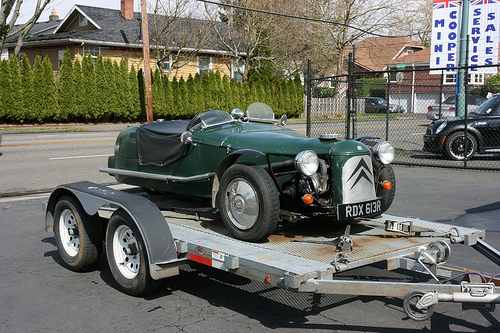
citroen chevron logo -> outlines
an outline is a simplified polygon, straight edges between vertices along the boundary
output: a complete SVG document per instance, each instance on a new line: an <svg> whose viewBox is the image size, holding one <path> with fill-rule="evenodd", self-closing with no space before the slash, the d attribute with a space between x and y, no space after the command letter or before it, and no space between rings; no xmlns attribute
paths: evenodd
<svg viewBox="0 0 500 333"><path fill-rule="evenodd" d="M348 183L357 173L357 177L354 182L350 189L352 190L358 183L362 178L366 179L370 184L374 184L371 180L372 173L370 169L366 163L364 159L360 159L360 161L351 175L347 181Z"/></svg>

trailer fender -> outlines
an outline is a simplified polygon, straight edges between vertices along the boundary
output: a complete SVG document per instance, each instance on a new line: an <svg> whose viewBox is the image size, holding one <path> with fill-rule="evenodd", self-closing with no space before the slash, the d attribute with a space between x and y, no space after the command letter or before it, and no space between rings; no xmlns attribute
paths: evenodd
<svg viewBox="0 0 500 333"><path fill-rule="evenodd" d="M95 215L102 206L109 205L115 208L121 208L130 216L140 233L145 243L150 269L151 277L155 280L174 275L178 270L176 266L174 270L167 268L169 263L175 263L178 258L175 244L168 224L159 209L152 202L145 198L90 182L80 182L62 185L58 186L52 193L47 204L45 227L46 231L51 231L54 223L54 212L55 206L61 196L69 193L78 199L87 214L91 215Z"/></svg>

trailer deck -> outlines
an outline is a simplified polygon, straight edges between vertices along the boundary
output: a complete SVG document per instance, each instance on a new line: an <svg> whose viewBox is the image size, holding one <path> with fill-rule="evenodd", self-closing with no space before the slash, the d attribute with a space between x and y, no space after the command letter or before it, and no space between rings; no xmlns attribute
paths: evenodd
<svg viewBox="0 0 500 333"><path fill-rule="evenodd" d="M496 303L500 302L500 280L494 276L488 280L483 276L482 280L474 279L444 283L440 278L450 279L468 271L446 266L445 262L450 254L449 243L461 243L471 246L500 265L500 252L484 243L485 232L480 230L384 214L376 218L360 218L347 223L332 222L325 219L309 218L296 223L283 223L265 242L251 243L235 239L226 229L218 216L206 202L180 199L171 195L150 195L136 188L125 191L119 191L88 182L62 185L54 191L47 206L46 231L50 230L54 222L54 208L60 199L71 194L80 202L88 217L98 213L103 219L112 219L117 210L130 217L129 224L140 233L145 245L151 278L155 280L178 274L178 267L184 263L192 261L265 283L272 286L303 292L381 296L405 297L404 309L410 318L417 320L426 320L432 314L433 306L440 301L457 302L476 308L493 310ZM385 281L379 278L346 279L336 274L367 265L384 262L387 270L402 269L424 273L439 283L429 283L428 279L422 283ZM122 247L126 254L134 256L135 247ZM136 242L135 236L129 234L130 239Z"/></svg>

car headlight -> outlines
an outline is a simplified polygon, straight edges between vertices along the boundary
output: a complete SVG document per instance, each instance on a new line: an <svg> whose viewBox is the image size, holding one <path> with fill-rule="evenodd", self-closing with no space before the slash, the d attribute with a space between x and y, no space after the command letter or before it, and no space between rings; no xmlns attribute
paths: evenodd
<svg viewBox="0 0 500 333"><path fill-rule="evenodd" d="M310 150L305 150L307 151L303 151L296 155L295 160L295 166L298 171L305 176L309 177L314 174L317 170L319 166L319 160L317 155L314 151Z"/></svg>
<svg viewBox="0 0 500 333"><path fill-rule="evenodd" d="M436 131L435 129L435 134L438 134L440 132L446 127L447 123L446 121L442 123L437 127Z"/></svg>
<svg viewBox="0 0 500 333"><path fill-rule="evenodd" d="M379 162L383 164L388 164L392 162L394 158L395 152L393 145L390 142L386 141L382 141L384 142L380 142L374 146L372 150L373 152L374 158Z"/></svg>

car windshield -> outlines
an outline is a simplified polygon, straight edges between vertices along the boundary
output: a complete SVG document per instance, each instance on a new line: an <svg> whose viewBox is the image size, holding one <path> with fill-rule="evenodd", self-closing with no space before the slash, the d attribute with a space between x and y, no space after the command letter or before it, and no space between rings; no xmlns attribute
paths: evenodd
<svg viewBox="0 0 500 333"><path fill-rule="evenodd" d="M228 123L234 121L234 118L228 113L224 111L220 110L211 110L204 112L201 116L201 121L203 125L204 129L205 128L222 124Z"/></svg>
<svg viewBox="0 0 500 333"><path fill-rule="evenodd" d="M500 107L500 96L498 96L489 99L479 106L474 113L480 115L489 115L493 113L496 113Z"/></svg>
<svg viewBox="0 0 500 333"><path fill-rule="evenodd" d="M376 104L381 105L386 105L386 101L384 99L380 98L376 98L375 101Z"/></svg>
<svg viewBox="0 0 500 333"><path fill-rule="evenodd" d="M447 98L441 103L444 104L455 104L455 96L451 96Z"/></svg>
<svg viewBox="0 0 500 333"><path fill-rule="evenodd" d="M270 106L264 103L258 102L256 102L252 104L247 108L247 116L249 120L264 121L274 121L274 113Z"/></svg>

